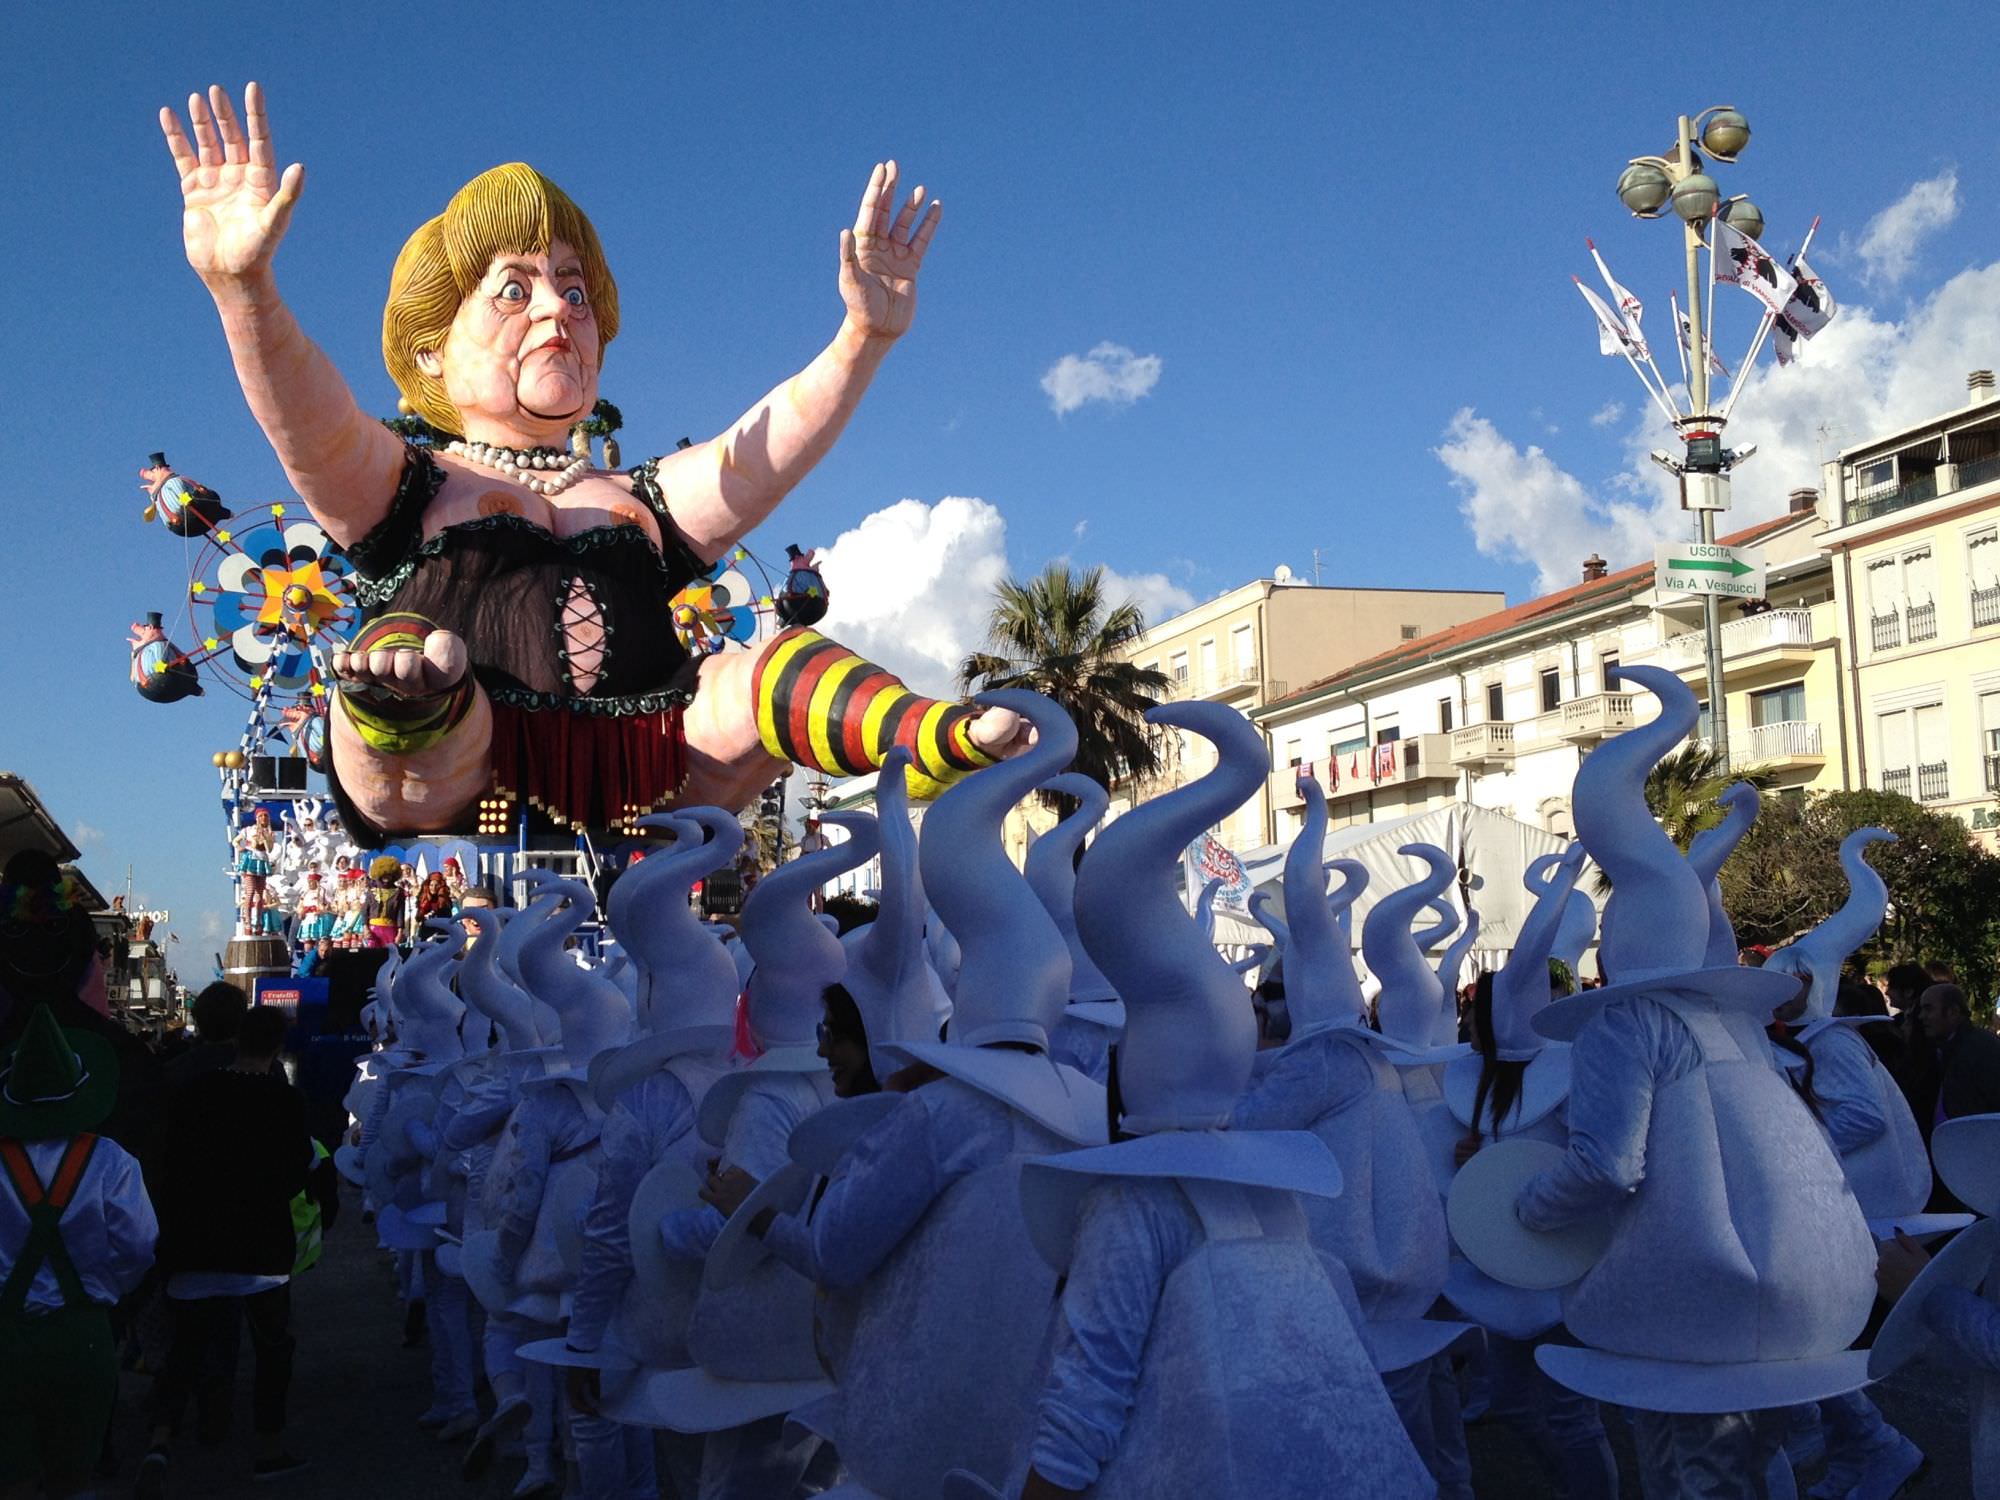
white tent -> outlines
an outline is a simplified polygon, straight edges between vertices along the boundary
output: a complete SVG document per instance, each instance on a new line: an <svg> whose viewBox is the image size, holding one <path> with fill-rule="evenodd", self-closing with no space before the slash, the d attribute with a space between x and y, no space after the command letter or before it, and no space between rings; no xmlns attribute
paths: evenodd
<svg viewBox="0 0 2000 1500"><path fill-rule="evenodd" d="M1470 902L1480 913L1481 927L1473 958L1491 967L1508 953L1534 899L1522 883L1527 865L1542 854L1561 853L1568 840L1488 809L1455 803L1385 822L1353 825L1327 831L1322 850L1322 863L1337 858L1358 860L1370 872L1369 885L1350 911L1350 931L1357 951L1365 918L1379 897L1418 878L1426 868L1419 860L1396 853L1401 846L1418 843L1434 844L1453 856L1470 885ZM1264 889L1276 910L1283 912L1282 877L1287 845L1267 845L1241 856L1253 890ZM1269 935L1249 918L1221 908L1216 912L1216 942L1246 944L1268 941ZM1463 917L1466 892L1453 885L1444 896ZM1587 865L1577 887L1595 895L1594 866Z"/></svg>

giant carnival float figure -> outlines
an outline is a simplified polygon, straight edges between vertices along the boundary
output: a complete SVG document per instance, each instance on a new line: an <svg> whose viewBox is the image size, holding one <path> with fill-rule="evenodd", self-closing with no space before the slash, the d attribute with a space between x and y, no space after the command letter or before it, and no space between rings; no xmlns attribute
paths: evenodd
<svg viewBox="0 0 2000 1500"><path fill-rule="evenodd" d="M434 451L410 447L366 413L279 296L272 263L305 183L302 165L276 169L262 91L250 84L242 121L220 87L189 98L193 140L171 109L160 120L182 184L185 253L215 301L245 397L300 497L357 569L366 620L332 665L340 689L329 721L330 775L355 835L464 831L483 795L520 799L567 826L602 827L667 801L741 808L794 761L836 775L874 769L896 743L910 749L919 792L1013 753L1031 733L1011 711L931 701L807 627L790 628L755 650L691 659L674 632L669 601L762 521L830 449L916 307L916 279L942 213L920 186L900 202L895 162L875 166L852 229L840 231L838 284L846 315L830 344L718 436L618 473L597 470L564 443L596 405L603 354L619 328L619 294L592 224L556 184L519 162L481 173L410 237L393 267L383 325L384 360L408 407L450 440Z"/></svg>

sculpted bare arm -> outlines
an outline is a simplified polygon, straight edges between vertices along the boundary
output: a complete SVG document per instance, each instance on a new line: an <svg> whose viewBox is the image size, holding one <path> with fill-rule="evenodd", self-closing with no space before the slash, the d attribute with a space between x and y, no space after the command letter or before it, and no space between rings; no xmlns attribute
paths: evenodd
<svg viewBox="0 0 2000 1500"><path fill-rule="evenodd" d="M836 338L800 372L768 394L719 437L660 459L657 474L675 523L697 554L714 561L762 521L835 444L895 339L910 327L916 302L915 282L942 211L920 186L896 209L897 164L876 165L851 230L841 230L839 286L847 312Z"/></svg>
<svg viewBox="0 0 2000 1500"><path fill-rule="evenodd" d="M271 264L303 185L304 168L295 162L280 175L275 168L262 92L254 81L245 93L245 121L240 125L226 92L218 86L188 98L193 144L176 113L163 107L159 120L182 185L184 242L190 264L214 299L245 398L302 499L333 540L342 546L360 538L384 515L397 486L403 458L401 441L362 411L328 357L304 333L277 291Z"/></svg>

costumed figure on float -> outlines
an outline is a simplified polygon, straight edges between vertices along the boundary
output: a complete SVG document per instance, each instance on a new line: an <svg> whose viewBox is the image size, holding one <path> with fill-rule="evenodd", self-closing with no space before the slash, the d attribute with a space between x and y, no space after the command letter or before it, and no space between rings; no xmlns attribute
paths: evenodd
<svg viewBox="0 0 2000 1500"><path fill-rule="evenodd" d="M193 140L171 109L160 120L181 181L186 256L215 301L247 401L312 515L355 565L366 621L331 663L339 688L329 722L329 773L354 836L466 829L482 796L516 799L569 826L603 827L670 800L740 809L793 761L836 775L877 768L891 745L906 745L925 789L1018 750L1025 732L1010 713L931 701L803 625L754 649L691 658L673 630L671 600L764 519L830 449L916 307L916 280L941 212L920 187L900 203L897 165L876 166L852 230L841 230L838 283L846 314L831 344L721 435L613 475L562 446L594 409L604 351L619 328L619 293L591 223L555 184L518 162L482 173L411 237L396 262L382 331L385 360L409 407L451 441L434 452L408 446L361 410L328 359L304 334L277 292L272 262L305 182L302 166L277 169L260 87L249 85L242 122L223 89L189 98Z"/></svg>
<svg viewBox="0 0 2000 1500"><path fill-rule="evenodd" d="M131 652L130 678L141 696L152 702L168 703L203 694L198 673L191 659L172 644L163 626L161 611L146 613L144 621L132 625L128 642Z"/></svg>
<svg viewBox="0 0 2000 1500"><path fill-rule="evenodd" d="M272 872L277 843L268 810L260 806L253 813L250 823L237 834L235 840L235 868L240 888L239 909L241 932L247 934L262 932L267 882Z"/></svg>
<svg viewBox="0 0 2000 1500"><path fill-rule="evenodd" d="M139 486L147 492L149 499L141 518L149 523L157 519L173 534L185 538L200 536L231 518L232 513L214 490L175 471L163 451L154 451L139 470Z"/></svg>

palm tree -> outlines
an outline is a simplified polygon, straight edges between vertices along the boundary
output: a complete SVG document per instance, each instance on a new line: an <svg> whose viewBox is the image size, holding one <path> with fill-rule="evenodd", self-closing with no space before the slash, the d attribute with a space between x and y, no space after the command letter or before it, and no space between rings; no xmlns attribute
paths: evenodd
<svg viewBox="0 0 2000 1500"><path fill-rule="evenodd" d="M1150 778L1161 771L1168 737L1145 722L1143 714L1164 699L1170 682L1162 671L1137 666L1122 654L1142 636L1146 627L1142 611L1129 599L1113 604L1107 599L1103 568L1077 570L1058 560L1026 583L1007 578L997 585L987 627L987 649L968 655L960 670L961 685L969 691L1020 687L1041 693L1065 708L1076 724L1080 745L1072 768L1107 785L1123 778Z"/></svg>
<svg viewBox="0 0 2000 1500"><path fill-rule="evenodd" d="M1655 765L1648 775L1644 790L1649 809L1678 847L1685 852L1696 835L1720 823L1726 812L1717 799L1732 784L1747 783L1762 792L1773 784L1770 774L1754 770L1732 772L1711 743L1695 738Z"/></svg>

